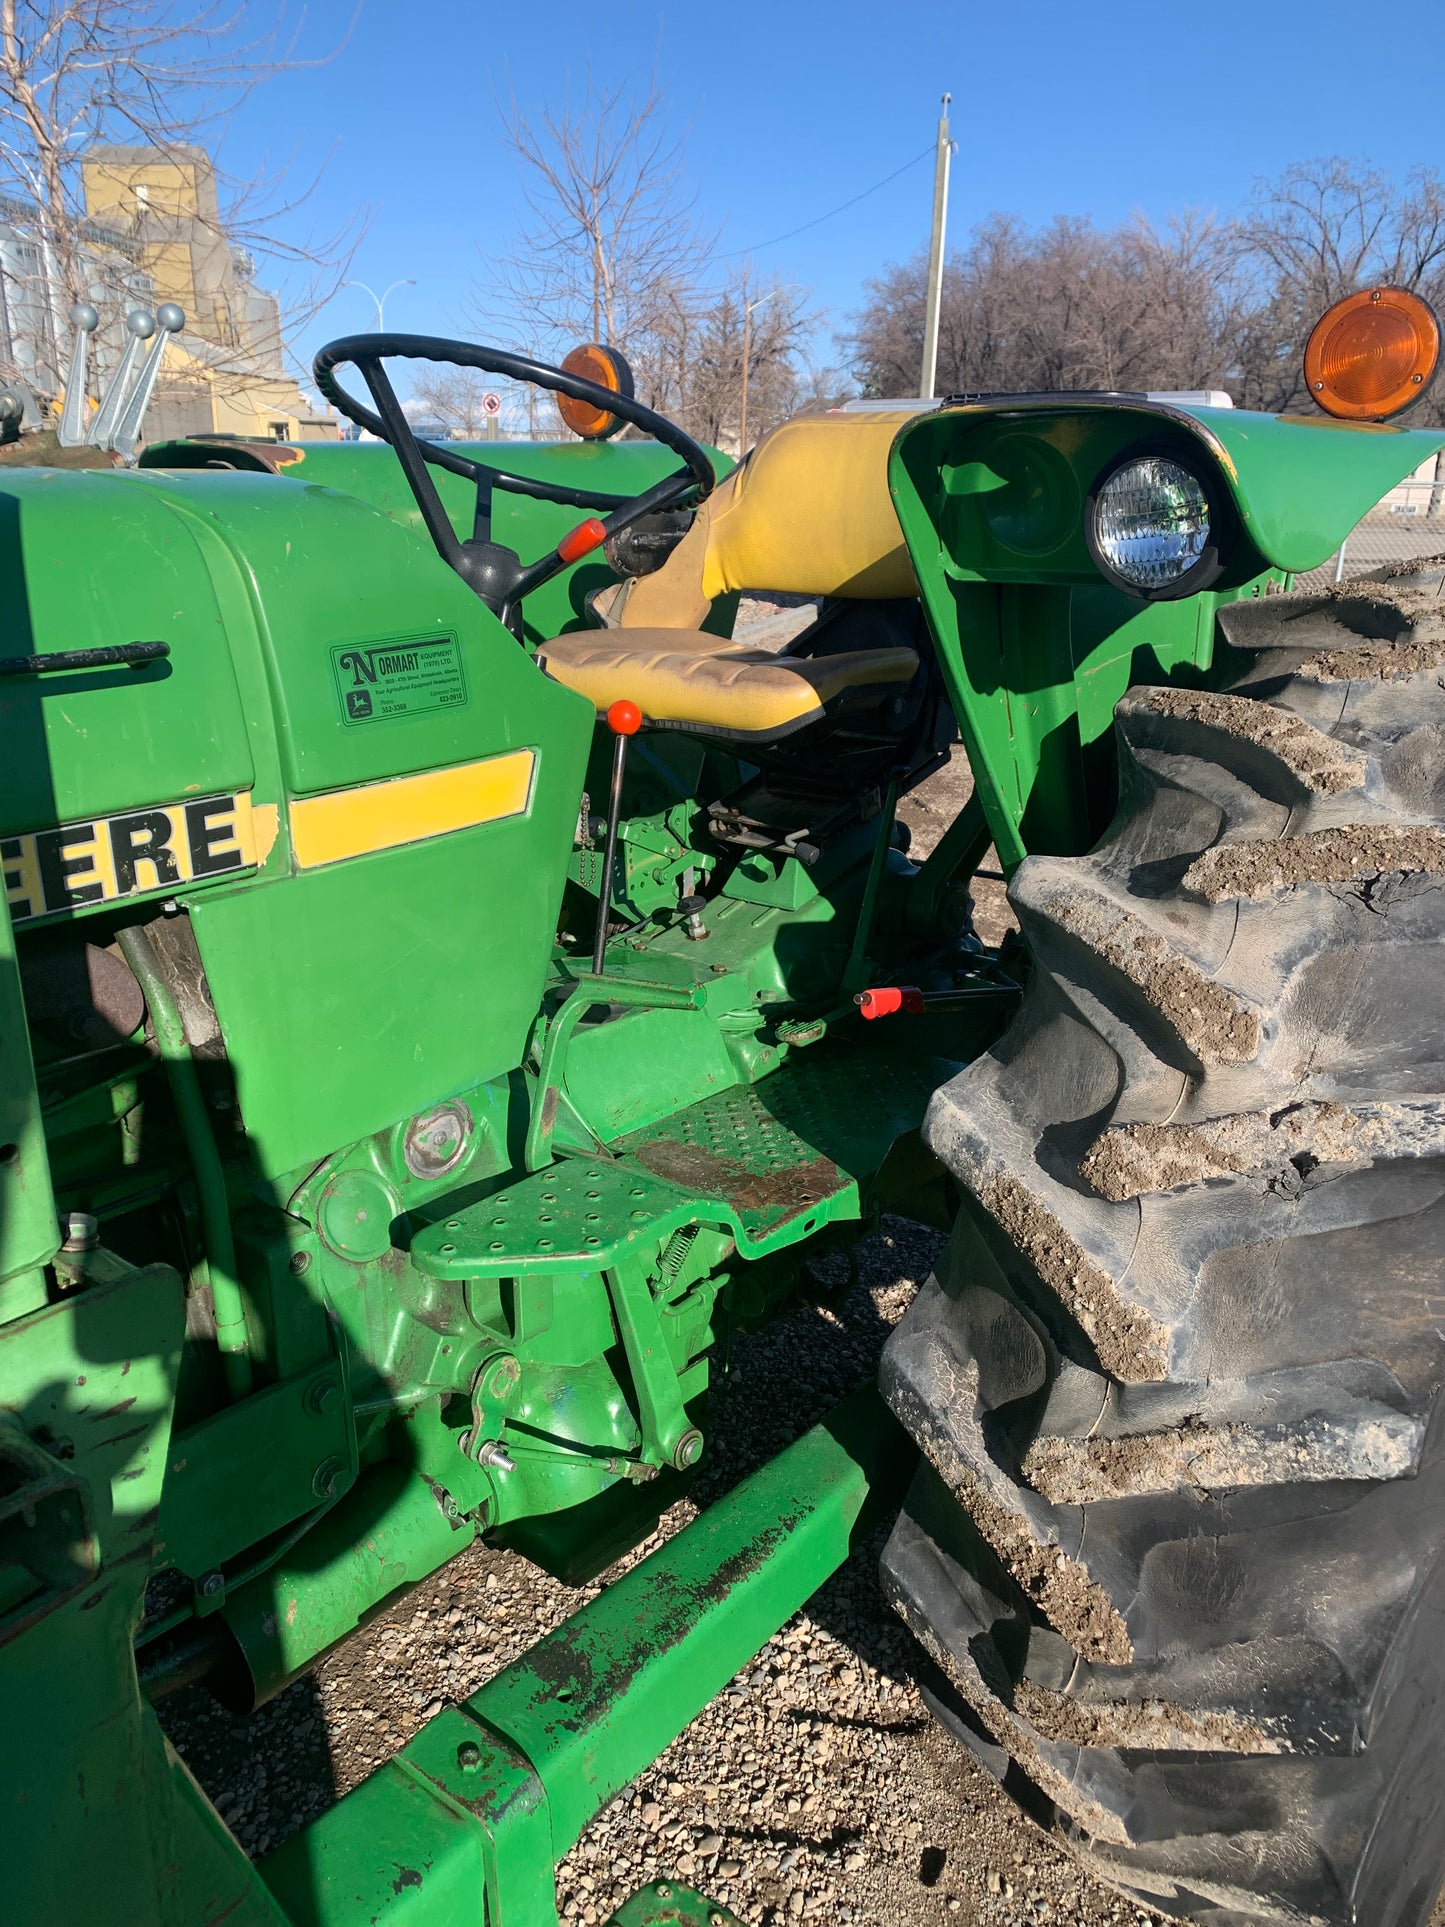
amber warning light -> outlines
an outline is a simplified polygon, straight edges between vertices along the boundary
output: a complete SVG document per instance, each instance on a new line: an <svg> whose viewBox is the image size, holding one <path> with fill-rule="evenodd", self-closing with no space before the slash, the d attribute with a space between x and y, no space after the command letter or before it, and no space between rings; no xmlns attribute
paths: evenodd
<svg viewBox="0 0 1445 1927"><path fill-rule="evenodd" d="M1311 397L1329 414L1343 419L1381 421L1401 412L1426 392L1435 373L1441 352L1441 324L1427 302L1409 290L1383 286L1353 294L1330 307L1312 330L1305 350L1304 373Z"/></svg>
<svg viewBox="0 0 1445 1927"><path fill-rule="evenodd" d="M598 344L586 344L571 351L561 364L563 370L628 399L634 396L633 376L625 357L615 348ZM557 406L564 422L573 432L587 440L606 440L624 426L622 418L593 403L558 393Z"/></svg>

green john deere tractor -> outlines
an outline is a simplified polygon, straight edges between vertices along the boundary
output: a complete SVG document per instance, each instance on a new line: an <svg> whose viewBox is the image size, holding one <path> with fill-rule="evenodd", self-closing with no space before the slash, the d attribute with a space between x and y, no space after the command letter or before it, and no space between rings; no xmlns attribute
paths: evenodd
<svg viewBox="0 0 1445 1927"><path fill-rule="evenodd" d="M1366 420L1272 418L1141 395L995 396L790 422L732 469L635 400L620 356L591 348L558 369L449 341L377 334L333 343L316 363L323 392L388 446L168 443L126 473L7 469L0 487L0 818L0 1700L5 1784L0 1891L14 1927L102 1918L115 1927L555 1927L554 1860L888 1512L884 1584L948 1681L938 1712L1001 1775L1022 1776L1108 1880L1211 1927L1290 1920L1422 1927L1445 1866L1441 1216L1445 569L1289 594L1384 492L1445 442L1378 420L1428 383L1428 319L1379 290L1374 305L1329 319L1321 397ZM953 1226L947 1257L885 1348L881 1391L806 1435L257 1866L246 1859L160 1732L151 1702L181 1680L251 1709L403 1589L483 1534L578 1582L644 1539L708 1448L708 1384L727 1334L786 1305L809 1255L853 1240L886 1208ZM586 438L560 445L419 444L385 370L418 355L537 383ZM974 796L925 862L910 862L896 804L941 764L961 734ZM779 653L731 636L740 591L818 596L817 619ZM1010 877L1023 937L993 953L972 935L968 881L992 844ZM629 1902L619 1922L724 1922L724 1910L667 1884Z"/></svg>

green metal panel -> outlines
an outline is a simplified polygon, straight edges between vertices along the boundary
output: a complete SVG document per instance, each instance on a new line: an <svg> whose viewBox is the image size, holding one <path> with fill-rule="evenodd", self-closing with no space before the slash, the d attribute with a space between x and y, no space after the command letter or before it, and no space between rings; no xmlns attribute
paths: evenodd
<svg viewBox="0 0 1445 1927"><path fill-rule="evenodd" d="M227 595L229 641L248 691L247 715L263 766L277 768L290 794L355 786L529 747L537 760L525 814L294 875L285 873L285 815L269 882L192 898L194 926L222 1022L252 1142L267 1175L287 1171L517 1063L541 995L593 724L591 705L538 674L523 650L420 538L356 499L259 475L150 472L123 491L141 500L159 496L202 530L213 574ZM346 728L336 670L337 650L390 636L455 636L466 699ZM234 575L249 583L248 606L237 606L230 592Z"/></svg>
<svg viewBox="0 0 1445 1927"><path fill-rule="evenodd" d="M173 1435L160 1516L156 1560L196 1580L223 1564L239 1544L254 1543L286 1528L349 1486L356 1473L354 1432L337 1365L329 1364L264 1388ZM237 1480L237 1467L247 1467L245 1479Z"/></svg>
<svg viewBox="0 0 1445 1927"><path fill-rule="evenodd" d="M170 644L171 657L138 670L124 667L0 679L0 724L7 751L0 783L0 833L11 835L194 795L249 788L254 770L226 635L204 559L183 520L131 478L108 474L13 469L0 480L0 605L7 655L42 654L157 639Z"/></svg>
<svg viewBox="0 0 1445 1927"><path fill-rule="evenodd" d="M1274 416L1243 411L1198 409L1187 411L1198 422L1201 438L1214 448L1229 480L1244 526L1260 553L1274 566L1296 574L1318 566L1337 550L1342 540L1387 491L1445 446L1445 430L1411 428L1406 424L1348 423L1320 415Z"/></svg>
<svg viewBox="0 0 1445 1927"><path fill-rule="evenodd" d="M193 918L259 1168L274 1177L517 1065L538 1007L561 888L563 854L572 840L582 755L592 719L584 713L580 729L568 714L541 754L529 815L193 902Z"/></svg>
<svg viewBox="0 0 1445 1927"><path fill-rule="evenodd" d="M58 1223L9 908L0 902L0 1322L45 1303L45 1288L42 1268L54 1256L59 1244ZM0 1388L0 1403L10 1402Z"/></svg>
<svg viewBox="0 0 1445 1927"><path fill-rule="evenodd" d="M183 1293L177 1273L160 1266L119 1278L0 1328L0 1398L7 1420L0 1447L0 1755L8 1764L0 1826L0 1883L7 1918L29 1927L85 1918L93 1910L97 1869L104 1869L107 1916L127 1924L154 1920L167 1852L162 1835L168 1772L159 1736L140 1699L130 1648L150 1567L183 1330Z"/></svg>
<svg viewBox="0 0 1445 1927"><path fill-rule="evenodd" d="M13 830L248 787L281 817L263 888L237 890L213 876L170 892L190 900L252 1137L268 1175L291 1168L517 1063L542 991L593 725L591 705L539 675L525 653L420 537L354 497L254 474L149 472L128 476L34 471L6 482L16 548L7 589L35 606L22 646L35 651L159 637L172 643L172 660L155 668L4 680L9 739L20 747L0 777L0 818ZM524 746L537 756L524 815L290 876L286 796L341 789L494 756ZM338 655L386 640L454 638L448 699L347 727ZM170 887L146 870L142 894Z"/></svg>
<svg viewBox="0 0 1445 1927"><path fill-rule="evenodd" d="M511 473L593 492L623 496L639 494L678 467L676 456L649 440L627 440L602 443L562 442L454 443L458 452ZM427 540L420 514L391 449L379 443L315 443L288 449L283 481L317 483L362 499ZM504 488L493 492L492 535L529 562L541 556L592 510L535 500ZM589 624L584 598L616 579L603 557L594 554L561 574L528 599L524 611L526 637L532 642ZM471 482L436 467L431 472L444 506L461 538L472 536L476 492ZM155 444L142 458L142 467L157 468L214 457L214 448L203 443ZM709 448L719 479L734 465L730 457Z"/></svg>
<svg viewBox="0 0 1445 1927"><path fill-rule="evenodd" d="M303 795L456 763L535 740L540 707L523 696L541 680L515 642L425 540L367 504L340 493L251 474L202 472L176 478L154 472L135 478L137 492L165 494L187 513L209 521L250 576L288 792ZM415 689L404 713L351 720L345 700L357 680L349 655L379 648L404 655L406 643L436 644L445 638L456 646L448 664Z"/></svg>
<svg viewBox="0 0 1445 1927"><path fill-rule="evenodd" d="M268 1570L236 1588L221 1611L240 1648L249 1676L240 1699L261 1704L327 1648L352 1633L379 1604L401 1588L417 1583L469 1545L477 1532L473 1523L447 1517L433 1484L402 1465L391 1462L369 1469L338 1507Z"/></svg>

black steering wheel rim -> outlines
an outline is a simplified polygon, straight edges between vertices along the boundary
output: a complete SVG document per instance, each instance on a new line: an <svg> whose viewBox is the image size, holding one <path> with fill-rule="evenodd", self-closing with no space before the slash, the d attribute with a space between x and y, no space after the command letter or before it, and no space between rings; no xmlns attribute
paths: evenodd
<svg viewBox="0 0 1445 1927"><path fill-rule="evenodd" d="M675 424L637 400L530 357L446 338L390 332L344 336L325 345L314 358L313 373L320 393L346 417L393 446L437 551L511 627L521 599L569 564L555 550L527 568L489 539L466 542L458 538L427 470L430 464L473 480L482 496L497 484L534 497L611 511L603 525L609 536L656 511L706 499L717 479L707 452ZM427 360L530 383L620 416L677 454L684 466L635 497L606 496L518 477L416 436L401 408L382 363L390 359ZM348 363L358 368L376 406L370 409L342 386L334 370Z"/></svg>

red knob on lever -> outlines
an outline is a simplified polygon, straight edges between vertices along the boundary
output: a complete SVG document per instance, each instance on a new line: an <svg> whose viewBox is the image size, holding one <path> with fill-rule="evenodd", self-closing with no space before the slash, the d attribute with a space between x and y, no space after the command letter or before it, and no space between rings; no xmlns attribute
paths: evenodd
<svg viewBox="0 0 1445 1927"><path fill-rule="evenodd" d="M563 537L557 545L557 554L564 563L572 564L599 547L607 540L607 530L603 522L597 517L589 517Z"/></svg>
<svg viewBox="0 0 1445 1927"><path fill-rule="evenodd" d="M924 995L918 988L910 986L870 988L858 994L855 999L861 1016L867 1020L873 1020L903 1011L907 1014L922 1014L925 1008Z"/></svg>
<svg viewBox="0 0 1445 1927"><path fill-rule="evenodd" d="M627 699L618 699L611 704L606 713L606 722L614 737L614 750L603 864L593 951L593 973L600 975L603 969L622 800L622 795L628 740L642 728L643 718L639 705Z"/></svg>

